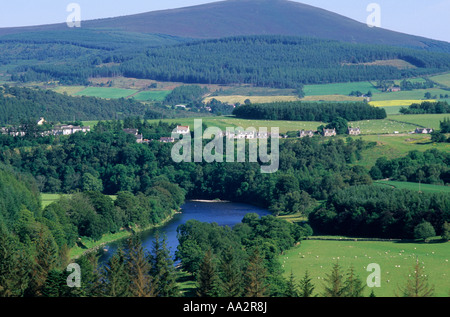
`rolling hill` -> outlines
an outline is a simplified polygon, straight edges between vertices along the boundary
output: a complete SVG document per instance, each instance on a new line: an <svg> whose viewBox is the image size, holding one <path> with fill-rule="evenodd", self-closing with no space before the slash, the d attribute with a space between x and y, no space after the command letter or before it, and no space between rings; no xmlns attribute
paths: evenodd
<svg viewBox="0 0 450 317"><path fill-rule="evenodd" d="M356 43L365 43L391 45L423 49L433 51L450 52L450 43L400 33L378 28L370 28L364 24L338 14L321 9L312 6L285 0L230 0L176 9L149 12L140 14L98 20L82 21L82 28L94 30L113 30L124 32L160 34L199 39L207 39L246 35L286 35L291 36L314 37ZM17 28L0 28L0 36L31 32L63 31L70 32L65 23L58 24Z"/></svg>

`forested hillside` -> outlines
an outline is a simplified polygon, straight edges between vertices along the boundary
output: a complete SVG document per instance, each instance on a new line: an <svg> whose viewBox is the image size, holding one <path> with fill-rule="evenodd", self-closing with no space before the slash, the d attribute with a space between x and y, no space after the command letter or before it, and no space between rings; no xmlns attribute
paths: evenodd
<svg viewBox="0 0 450 317"><path fill-rule="evenodd" d="M101 40L99 43L71 42L56 39L51 42L26 39L21 39L15 42L8 41L0 42L0 46L3 50L0 56L0 62L6 65L12 80L22 82L56 80L64 84L79 84L86 85L91 77L114 77L119 76L188 83L217 84L252 84L256 86L283 88L297 88L302 84L331 83L405 78L450 70L450 59L448 54L387 46L347 43L320 39L281 36L247 36L212 40L198 41L172 45L150 47L147 40L134 39L129 43L112 41L110 45ZM411 66L407 68L364 64L381 60L401 59ZM173 44L177 41L168 41Z"/></svg>
<svg viewBox="0 0 450 317"><path fill-rule="evenodd" d="M73 97L57 93L47 90L43 90L24 88L5 86L0 86L0 125L13 124L17 124L30 119L36 120L43 116L48 121L103 120L122 118L129 116L142 116L146 115L155 118L159 118L163 115L153 112L141 103L131 99L114 99L108 100L90 97Z"/></svg>
<svg viewBox="0 0 450 317"><path fill-rule="evenodd" d="M212 84L249 83L260 86L283 88L297 88L300 83L307 84L394 79L432 73L450 69L450 59L448 54L429 53L422 51L384 46L350 44L334 41L303 38L272 36L251 36L247 37L237 37L197 42L152 49L148 50L146 54L124 62L119 69L126 77L149 78L165 81L179 81L187 83L207 83ZM407 69L399 69L395 67L361 65L365 63L391 59L401 59L409 63L414 67Z"/></svg>

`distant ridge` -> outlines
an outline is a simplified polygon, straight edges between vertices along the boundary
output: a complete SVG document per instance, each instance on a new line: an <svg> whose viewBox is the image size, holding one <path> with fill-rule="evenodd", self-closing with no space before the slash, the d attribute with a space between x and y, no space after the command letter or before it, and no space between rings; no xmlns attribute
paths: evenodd
<svg viewBox="0 0 450 317"><path fill-rule="evenodd" d="M370 28L365 24L329 11L296 2L284 0L230 0L176 9L158 11L119 17L86 21L82 21L82 28L93 29L115 29L129 32L163 34L181 37L205 39L242 35L282 35L314 37L356 43L384 44L423 49L433 51L450 52L450 43L396 32L378 28ZM34 31L70 30L64 22L59 24L16 28L0 28L0 35L13 34Z"/></svg>

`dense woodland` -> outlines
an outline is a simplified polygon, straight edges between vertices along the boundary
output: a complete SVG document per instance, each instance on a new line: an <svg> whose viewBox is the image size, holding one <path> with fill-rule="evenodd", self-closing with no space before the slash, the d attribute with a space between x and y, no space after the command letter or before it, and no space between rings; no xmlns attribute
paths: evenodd
<svg viewBox="0 0 450 317"><path fill-rule="evenodd" d="M400 109L400 113L405 114L439 114L450 113L450 105L445 101L443 101L431 102L426 101L419 104L416 103L411 105L407 108L403 107Z"/></svg>
<svg viewBox="0 0 450 317"><path fill-rule="evenodd" d="M257 86L283 88L297 88L302 84L328 83L405 78L445 71L450 69L448 55L443 53L435 53L412 49L373 45L351 44L334 41L295 37L275 36L249 36L191 42L185 43L186 40L154 36L131 38L128 42L119 34L114 34L109 42L100 36L97 43L81 33L76 33L71 42L57 34L52 42L45 38L40 39L41 34L36 34L36 38L32 39L17 35L15 39L0 39L1 54L0 64L6 65L12 80L24 82L57 80L63 84L77 84L86 85L91 77L111 77L120 76L189 83L208 84L238 84L249 83ZM401 59L411 64L413 68L403 69L387 66L368 66L363 63L389 59ZM64 60L64 63L54 62Z"/></svg>
<svg viewBox="0 0 450 317"><path fill-rule="evenodd" d="M406 190L394 190L387 188L366 185L347 188L328 198L326 202L309 215L309 220L316 233L323 233L335 235L343 235L359 237L365 237L415 239L415 228L424 222L430 224L435 234L439 235L443 232L445 222L449 222L450 214L450 198L448 194L442 193L422 193Z"/></svg>
<svg viewBox="0 0 450 317"><path fill-rule="evenodd" d="M90 97L73 97L47 90L24 88L9 86L0 86L0 125L17 125L23 121L36 120L43 116L47 121L59 122L62 121L72 121L107 120L123 118L131 116L145 116L148 118L161 118L165 115L158 110L152 110L142 104L132 99L114 99L108 100Z"/></svg>
<svg viewBox="0 0 450 317"><path fill-rule="evenodd" d="M272 102L274 103L242 105L234 109L233 113L237 118L251 119L274 120L316 121L321 122L330 122L338 118L342 118L348 121L355 121L371 119L383 119L387 117L385 109L373 107L366 103L325 103L303 102Z"/></svg>

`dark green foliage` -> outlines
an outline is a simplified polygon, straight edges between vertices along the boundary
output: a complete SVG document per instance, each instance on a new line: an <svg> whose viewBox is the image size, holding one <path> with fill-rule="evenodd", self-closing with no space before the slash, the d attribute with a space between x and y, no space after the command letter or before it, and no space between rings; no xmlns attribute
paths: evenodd
<svg viewBox="0 0 450 317"><path fill-rule="evenodd" d="M335 121L339 118L349 121L356 121L370 119L383 119L387 117L385 109L371 106L366 103L322 103L300 102L274 102L272 103L247 105L236 107L233 113L236 117L246 119L273 120L311 121L327 122L331 122Z"/></svg>
<svg viewBox="0 0 450 317"><path fill-rule="evenodd" d="M359 81L403 78L417 74L430 73L439 68L448 69L450 65L446 54L431 54L409 49L402 49L384 46L358 45L334 41L307 38L275 36L246 36L217 39L151 49L144 55L136 57L123 63L120 68L122 73L127 77L148 78L166 81L177 81L187 83L220 84L252 84L258 86L284 88L298 88L299 83L305 84ZM388 59L403 59L418 67L408 70L385 66L369 66L359 64Z"/></svg>
<svg viewBox="0 0 450 317"><path fill-rule="evenodd" d="M142 103L129 99L114 99L108 100L90 97L73 97L61 94L48 90L40 90L24 88L4 86L0 86L0 124L18 124L22 121L31 119L36 120L43 116L47 121L53 121L88 120L108 120L118 118L124 118L128 116L142 116L146 112L146 108Z"/></svg>
<svg viewBox="0 0 450 317"><path fill-rule="evenodd" d="M208 88L203 88L197 85L193 85L185 86L184 85L175 88L170 94L166 96L165 101L170 105L177 105L182 104L184 105L192 103L200 103L204 95L208 92Z"/></svg>
<svg viewBox="0 0 450 317"><path fill-rule="evenodd" d="M449 207L450 201L448 195L441 193L422 193L406 190L395 190L374 186L355 186L339 191L308 216L310 223L316 233L365 237L390 238L401 238L410 239L414 238L414 229L423 219L431 223L434 228L439 235L444 222L450 220Z"/></svg>
<svg viewBox="0 0 450 317"><path fill-rule="evenodd" d="M378 158L375 165L371 170L371 175L376 179L389 178L393 180L415 182L444 185L450 182L450 171L449 166L450 158L450 154L446 152L431 149L424 152L416 151L411 151L405 157L389 160L384 157Z"/></svg>
<svg viewBox="0 0 450 317"><path fill-rule="evenodd" d="M405 114L437 114L450 113L450 106L446 101L442 101L432 102L426 101L419 104L413 104L411 105L407 108L402 107L400 110L400 113ZM431 99L431 95L430 97L425 99Z"/></svg>
<svg viewBox="0 0 450 317"><path fill-rule="evenodd" d="M436 234L434 227L432 226L430 222L424 221L416 226L415 225L414 232L414 238L418 239L422 239L426 241L427 239L435 236Z"/></svg>

